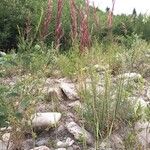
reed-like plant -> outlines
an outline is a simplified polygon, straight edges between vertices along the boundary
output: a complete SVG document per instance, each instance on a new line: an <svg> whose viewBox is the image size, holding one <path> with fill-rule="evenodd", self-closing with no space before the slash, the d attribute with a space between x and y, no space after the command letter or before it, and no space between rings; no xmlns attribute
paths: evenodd
<svg viewBox="0 0 150 150"><path fill-rule="evenodd" d="M85 6L85 8L80 7L79 11L80 19L80 48L81 54L84 50L85 52L85 49L90 47L91 45L91 39L89 31L89 26L88 22L89 14L89 1L87 0Z"/></svg>
<svg viewBox="0 0 150 150"><path fill-rule="evenodd" d="M112 8L113 9L109 10L108 17L107 22L108 20L108 28L112 28L113 22L113 14L116 0L112 0Z"/></svg>
<svg viewBox="0 0 150 150"><path fill-rule="evenodd" d="M93 16L93 20L97 31L100 30L100 19L98 15L97 14L97 9L94 3L93 4L93 9L94 7Z"/></svg>
<svg viewBox="0 0 150 150"><path fill-rule="evenodd" d="M61 42L60 41L63 36L63 31L61 18L62 18L63 4L63 0L58 0L57 5L57 14L56 18L55 33L55 45L56 49L59 49Z"/></svg>
<svg viewBox="0 0 150 150"><path fill-rule="evenodd" d="M71 24L71 34L72 42L74 43L76 40L78 35L78 31L77 16L77 12L76 7L75 0L71 0L69 1L70 3L70 10Z"/></svg>
<svg viewBox="0 0 150 150"><path fill-rule="evenodd" d="M48 0L47 4L47 8L45 12L44 20L41 27L40 36L40 38L43 42L49 33L49 27L52 17L53 3L53 1L52 0Z"/></svg>

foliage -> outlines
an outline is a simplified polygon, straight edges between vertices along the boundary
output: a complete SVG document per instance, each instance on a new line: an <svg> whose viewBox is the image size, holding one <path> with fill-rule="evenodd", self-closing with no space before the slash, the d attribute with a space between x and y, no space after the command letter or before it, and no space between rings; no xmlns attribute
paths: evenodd
<svg viewBox="0 0 150 150"><path fill-rule="evenodd" d="M18 25L22 30L26 28L28 20L30 21L31 27L34 33L37 23L37 21L40 15L41 11L41 6L44 5L42 0L38 1L34 0L1 0L0 3L0 27L1 25L0 34L0 49L10 49L14 47L15 48L17 47L17 43L18 39L17 38L19 33L17 27Z"/></svg>
<svg viewBox="0 0 150 150"><path fill-rule="evenodd" d="M110 42L109 33L110 32L107 25L107 20L108 12L105 13L94 7L90 7L87 9L84 0L76 0L75 3L76 6L75 11L72 11L73 5L70 5L68 0L64 0L62 4L62 15L59 15L58 19L57 14L60 6L57 1L53 0L47 4L47 0L42 0L38 1L34 0L25 0L27 1L19 0L0 0L0 27L1 25L0 34L0 49L10 49L14 47L17 47L19 32L21 32L21 36L26 40L31 43L36 41L42 38L40 34L46 31L44 36L44 40L47 45L50 45L57 40L58 32L56 36L56 31L58 30L60 35L60 31L58 28L57 23L59 18L59 29L61 27L61 36L59 36L60 45L62 49L69 49L72 44L72 37L71 31L73 31L71 23L71 18L77 19L76 22L77 26L76 31L79 35L77 42L83 43L82 40L81 32L85 27L89 27L89 37L94 38L100 41L106 41ZM112 32L114 38L116 42L123 44L128 47L130 47L134 41L134 35L137 35L146 40L149 41L149 35L150 17L141 14L136 16L130 15L125 15L121 14L123 15L118 15L114 16ZM84 19L80 20L80 18L86 16L81 16L83 13L85 7L86 11L84 12L88 17L88 22ZM84 28L81 26L84 20ZM17 30L19 26L19 31ZM47 23L44 21L48 21ZM46 23L44 26L44 22Z"/></svg>

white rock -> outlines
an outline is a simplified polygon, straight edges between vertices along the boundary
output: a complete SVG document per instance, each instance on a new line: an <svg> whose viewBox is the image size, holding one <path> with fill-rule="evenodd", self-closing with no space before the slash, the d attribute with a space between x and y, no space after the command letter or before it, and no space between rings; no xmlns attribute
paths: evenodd
<svg viewBox="0 0 150 150"><path fill-rule="evenodd" d="M72 100L76 100L80 98L79 97L76 90L75 85L71 83L66 83L62 82L61 84L60 82L60 87L61 89L68 98L68 99Z"/></svg>
<svg viewBox="0 0 150 150"><path fill-rule="evenodd" d="M67 138L65 142L59 141L58 141L56 145L57 145L58 148L65 148L71 146L74 142L75 141L70 138Z"/></svg>
<svg viewBox="0 0 150 150"><path fill-rule="evenodd" d="M61 118L61 113L55 112L47 112L45 113L37 113L31 116L32 124L33 127L52 127L56 125L57 123L58 125L58 123Z"/></svg>
<svg viewBox="0 0 150 150"><path fill-rule="evenodd" d="M149 148L150 148L150 123L148 122L138 122L135 124L135 128L137 136L138 139L140 144L142 145L142 149L145 150Z"/></svg>
<svg viewBox="0 0 150 150"><path fill-rule="evenodd" d="M140 74L134 73L124 73L126 74L121 74L117 76L117 79L121 79L130 80L137 81L143 78L142 77Z"/></svg>
<svg viewBox="0 0 150 150"><path fill-rule="evenodd" d="M0 57L2 57L6 56L6 53L1 51L0 52Z"/></svg>
<svg viewBox="0 0 150 150"><path fill-rule="evenodd" d="M8 142L10 139L10 133L5 133L4 135L3 133L2 139L4 142Z"/></svg>
<svg viewBox="0 0 150 150"><path fill-rule="evenodd" d="M91 145L89 144L93 144L94 140L93 142L93 138L91 134L84 129L80 127L77 123L73 122L69 122L71 123L66 123L66 127L68 131L72 134L73 134L75 139L81 141L79 140L84 140L88 143L87 144Z"/></svg>
<svg viewBox="0 0 150 150"><path fill-rule="evenodd" d="M36 147L32 149L29 150L50 150L48 147L44 146L38 146L40 147Z"/></svg>
<svg viewBox="0 0 150 150"><path fill-rule="evenodd" d="M0 128L0 131L11 131L12 129L12 127L8 126L10 127L6 127Z"/></svg>

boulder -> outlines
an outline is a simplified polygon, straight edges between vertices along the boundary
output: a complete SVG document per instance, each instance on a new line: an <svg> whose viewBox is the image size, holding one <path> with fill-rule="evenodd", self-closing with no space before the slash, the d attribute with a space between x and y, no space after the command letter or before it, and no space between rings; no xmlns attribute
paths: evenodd
<svg viewBox="0 0 150 150"><path fill-rule="evenodd" d="M57 123L58 125L58 123L61 118L61 113L55 112L47 112L45 113L35 113L35 114L31 116L31 121L32 127L38 128L38 127L42 128L51 127L55 126Z"/></svg>
<svg viewBox="0 0 150 150"><path fill-rule="evenodd" d="M72 83L66 83L62 82L61 84L60 82L60 87L62 91L69 100L78 100L79 98L79 97L76 90L75 85Z"/></svg>
<svg viewBox="0 0 150 150"><path fill-rule="evenodd" d="M6 133L2 135L2 139L4 142L8 142L10 139L10 133Z"/></svg>
<svg viewBox="0 0 150 150"><path fill-rule="evenodd" d="M69 132L73 135L76 140L81 141L85 140L87 143L88 144L90 145L93 144L94 140L92 136L89 132L82 128L76 123L72 121L73 122L67 123L66 122L66 127Z"/></svg>

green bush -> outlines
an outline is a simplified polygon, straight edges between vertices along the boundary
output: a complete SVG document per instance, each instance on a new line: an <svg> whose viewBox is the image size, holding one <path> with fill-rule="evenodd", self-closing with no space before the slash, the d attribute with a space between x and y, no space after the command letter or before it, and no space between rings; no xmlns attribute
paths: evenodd
<svg viewBox="0 0 150 150"><path fill-rule="evenodd" d="M28 17L31 23L31 27L34 31L37 24L38 19L41 13L41 8L43 4L42 0L38 1L34 0L1 0L0 3L0 43L0 49L6 50L7 49L15 48L17 47L18 35L19 34L17 26L21 29L21 30L25 28L25 24L26 24Z"/></svg>

